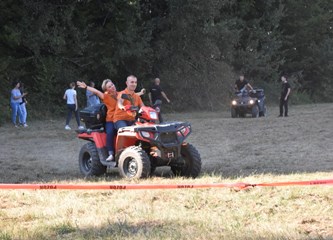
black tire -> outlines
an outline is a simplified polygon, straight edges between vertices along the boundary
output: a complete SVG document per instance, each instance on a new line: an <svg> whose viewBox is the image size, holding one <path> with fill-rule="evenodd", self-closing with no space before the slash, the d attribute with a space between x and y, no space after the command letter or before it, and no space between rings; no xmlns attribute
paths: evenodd
<svg viewBox="0 0 333 240"><path fill-rule="evenodd" d="M258 118L259 116L259 110L257 105L254 105L251 110L252 114L252 118Z"/></svg>
<svg viewBox="0 0 333 240"><path fill-rule="evenodd" d="M150 160L147 154L141 147L136 146L132 146L127 148L121 153L119 157L118 164L119 172L121 177L129 179L140 178L145 178L149 176L151 172L151 165Z"/></svg>
<svg viewBox="0 0 333 240"><path fill-rule="evenodd" d="M95 144L91 142L89 142L82 146L82 147L79 154L79 165L81 173L85 175L86 176L98 176L102 175L106 173L106 166L102 165L99 159L98 153Z"/></svg>
<svg viewBox="0 0 333 240"><path fill-rule="evenodd" d="M231 116L232 118L236 118L238 114L237 113L236 109L235 108L231 108Z"/></svg>
<svg viewBox="0 0 333 240"><path fill-rule="evenodd" d="M201 169L201 158L199 153L193 145L189 144L186 145L181 147L181 154L185 161L185 165L181 167L178 167L172 166L171 169L174 174L180 176L196 178L200 173Z"/></svg>
<svg viewBox="0 0 333 240"><path fill-rule="evenodd" d="M156 169L156 166L151 166L150 175L153 175Z"/></svg>

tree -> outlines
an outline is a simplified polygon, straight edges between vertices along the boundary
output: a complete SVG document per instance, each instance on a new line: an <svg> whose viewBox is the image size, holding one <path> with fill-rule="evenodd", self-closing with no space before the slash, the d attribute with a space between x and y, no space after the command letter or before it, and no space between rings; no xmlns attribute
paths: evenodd
<svg viewBox="0 0 333 240"><path fill-rule="evenodd" d="M282 71L286 72L293 76L298 83L298 91L310 93L315 99L322 100L332 100L332 88L330 83L332 74L332 64L333 54L332 50L333 24L333 2L328 0L319 0L309 1L294 0L292 1L286 1L286 14L282 21L281 26L284 35L283 48L285 52L286 63L281 67Z"/></svg>

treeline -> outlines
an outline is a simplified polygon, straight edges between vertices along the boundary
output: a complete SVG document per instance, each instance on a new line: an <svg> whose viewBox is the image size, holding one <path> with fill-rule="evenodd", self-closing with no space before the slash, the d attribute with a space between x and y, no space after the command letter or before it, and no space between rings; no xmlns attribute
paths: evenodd
<svg viewBox="0 0 333 240"><path fill-rule="evenodd" d="M133 74L139 78L139 87L149 87L151 80L157 76L161 78L164 89L173 101L173 110L219 108L227 105L233 83L240 72L244 72L253 85L263 87L271 94L278 94L279 78L280 74L288 74L293 88L294 99L302 101L333 101L332 75L333 71L333 1L329 0L176 0L8 0L1 0L0 5L0 72L1 88L0 105L1 111L6 113L9 105L9 93L12 81L17 79L23 81L29 93L28 100L35 114L61 113L65 104L62 97L69 82L79 80L94 80L99 86L104 78L111 78L121 90L124 86L126 75Z"/></svg>

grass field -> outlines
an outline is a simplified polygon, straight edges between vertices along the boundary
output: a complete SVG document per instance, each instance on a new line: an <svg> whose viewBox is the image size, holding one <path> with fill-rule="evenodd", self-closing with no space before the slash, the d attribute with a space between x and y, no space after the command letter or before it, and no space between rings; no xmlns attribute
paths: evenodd
<svg viewBox="0 0 333 240"><path fill-rule="evenodd" d="M318 186L256 187L241 191L227 188L159 190L116 190L112 191L88 190L0 190L0 239L171 239L333 239L333 185ZM63 120L34 121L27 129L14 129L9 124L1 127L0 183L51 183L146 184L229 183L242 182L253 183L329 179L333 179L333 104L292 106L290 118L276 118L277 108L269 109L269 117L257 119L230 119L229 112L169 114L164 117L168 120L184 120L192 123L193 132L188 140L198 148L202 158L202 174L196 179L175 178L167 167L158 169L155 175L148 179L127 181L120 178L116 169L109 170L107 174L100 178L84 179L78 169L78 152L84 141L76 139L74 131L63 131Z"/></svg>

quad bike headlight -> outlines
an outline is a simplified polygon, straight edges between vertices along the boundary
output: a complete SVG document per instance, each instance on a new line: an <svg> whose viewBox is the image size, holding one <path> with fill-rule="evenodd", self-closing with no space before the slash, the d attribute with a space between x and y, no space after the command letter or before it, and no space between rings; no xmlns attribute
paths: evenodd
<svg viewBox="0 0 333 240"><path fill-rule="evenodd" d="M142 137L149 138L150 137L150 133L145 131L141 131L141 133Z"/></svg>
<svg viewBox="0 0 333 240"><path fill-rule="evenodd" d="M156 112L154 111L155 112L151 111L153 112L149 112L150 118L156 120L158 119L158 116Z"/></svg>
<svg viewBox="0 0 333 240"><path fill-rule="evenodd" d="M254 104L254 100L250 99L252 100L249 100L249 104L252 104L250 105Z"/></svg>
<svg viewBox="0 0 333 240"><path fill-rule="evenodd" d="M235 100L233 100L232 103L232 105L237 105L237 101Z"/></svg>

